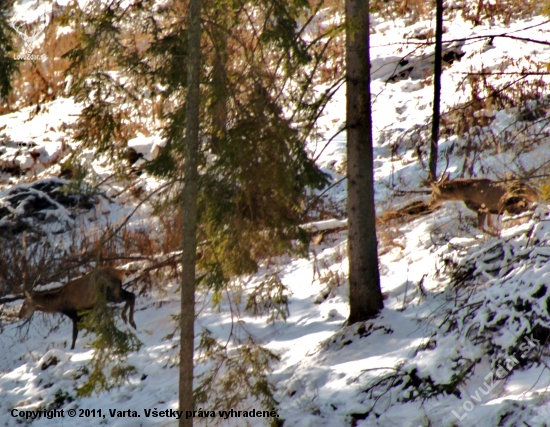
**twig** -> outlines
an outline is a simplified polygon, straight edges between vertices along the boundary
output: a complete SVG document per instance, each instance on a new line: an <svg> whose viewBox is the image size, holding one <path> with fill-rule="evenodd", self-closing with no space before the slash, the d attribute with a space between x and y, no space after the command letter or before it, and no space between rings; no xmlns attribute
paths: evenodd
<svg viewBox="0 0 550 427"><path fill-rule="evenodd" d="M306 215L313 206L313 205L317 203L322 196L329 190L339 184L346 179L347 179L347 176L344 176L344 177L334 183L328 187L315 198L305 209L303 214Z"/></svg>

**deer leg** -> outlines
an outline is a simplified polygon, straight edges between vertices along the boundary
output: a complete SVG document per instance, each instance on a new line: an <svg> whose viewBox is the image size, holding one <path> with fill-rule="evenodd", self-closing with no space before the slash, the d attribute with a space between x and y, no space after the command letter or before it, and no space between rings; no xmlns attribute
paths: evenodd
<svg viewBox="0 0 550 427"><path fill-rule="evenodd" d="M134 314L135 298L135 294L131 293L130 294L130 298L129 305L130 309L129 320L132 327L136 330L137 330L137 328L134 319Z"/></svg>
<svg viewBox="0 0 550 427"><path fill-rule="evenodd" d="M487 214L487 221L488 227L498 233L498 228L494 226L493 221L492 215L491 214Z"/></svg>
<svg viewBox="0 0 550 427"><path fill-rule="evenodd" d="M493 224L493 217L492 215L488 213L487 216L487 227L491 228L491 229L495 230L495 226Z"/></svg>
<svg viewBox="0 0 550 427"><path fill-rule="evenodd" d="M485 227L484 226L486 221L487 213L480 211L478 211L478 229L485 231Z"/></svg>
<svg viewBox="0 0 550 427"><path fill-rule="evenodd" d="M478 229L488 234L496 237L498 234L496 229L493 225L491 217L489 213L482 211L478 211ZM485 228L485 223L487 222L488 229ZM495 230L496 231L491 231L491 230Z"/></svg>
<svg viewBox="0 0 550 427"><path fill-rule="evenodd" d="M121 316L124 322L127 323L126 311L130 310L129 316L129 320L130 324L133 328L137 330L137 328L133 318L134 314L135 298L135 294L131 292L127 291L125 291L124 296L126 303L122 311Z"/></svg>
<svg viewBox="0 0 550 427"><path fill-rule="evenodd" d="M121 317L124 323L126 324L127 322L127 318L126 313L128 309L129 305L128 302L125 302L125 304L121 312Z"/></svg>
<svg viewBox="0 0 550 427"><path fill-rule="evenodd" d="M75 347L76 340L78 335L78 320L79 320L77 315L71 314L72 315L68 315L72 321L73 322L73 326L72 341L71 349L72 351Z"/></svg>

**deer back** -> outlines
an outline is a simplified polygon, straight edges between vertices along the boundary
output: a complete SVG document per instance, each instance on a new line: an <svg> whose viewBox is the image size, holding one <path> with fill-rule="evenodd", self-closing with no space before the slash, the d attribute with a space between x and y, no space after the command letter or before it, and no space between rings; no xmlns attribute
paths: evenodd
<svg viewBox="0 0 550 427"><path fill-rule="evenodd" d="M19 314L19 318L25 318L37 310L50 313L59 313L76 312L93 308L98 298L99 292L104 292L107 301L117 302L120 300L121 286L125 273L126 272L109 267L106 267L71 281L60 288L54 290L42 292L27 292L24 302Z"/></svg>
<svg viewBox="0 0 550 427"><path fill-rule="evenodd" d="M126 272L109 267L105 267L67 283L63 305L80 310L85 310L93 308L98 299L99 294L103 293L107 301L112 302L117 302L120 300L121 286Z"/></svg>
<svg viewBox="0 0 550 427"><path fill-rule="evenodd" d="M506 186L502 183L497 182L484 178L473 178L471 179L461 179L440 183L432 184L432 197L430 201L430 207L434 208L439 206L446 201L463 201L469 206L477 206L486 208L490 213L498 213L500 209L500 200L506 193Z"/></svg>

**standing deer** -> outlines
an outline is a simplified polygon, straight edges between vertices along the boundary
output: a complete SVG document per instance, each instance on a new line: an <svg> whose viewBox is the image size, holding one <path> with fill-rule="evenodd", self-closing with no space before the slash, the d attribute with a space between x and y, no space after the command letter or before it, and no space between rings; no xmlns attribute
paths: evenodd
<svg viewBox="0 0 550 427"><path fill-rule="evenodd" d="M117 303L126 302L121 314L123 321L127 324L126 311L130 310L129 319L130 325L136 330L136 326L133 318L135 299L135 294L122 288L122 282L127 272L110 267L104 267L67 283L58 289L40 292L25 292L25 299L19 313L19 319L25 319L37 310L48 313L60 313L69 317L73 323L73 330L71 350L75 348L78 331L77 323L82 319L78 312L92 309L98 299L98 293L104 293L107 302Z"/></svg>
<svg viewBox="0 0 550 427"><path fill-rule="evenodd" d="M525 211L534 203L538 201L538 192L531 187L518 181L504 182L494 181L484 178L457 179L450 182L448 174L436 183L431 183L432 193L429 205L431 209L437 208L446 201L463 201L466 207L478 213L478 229L495 236L498 231L493 225L491 214L500 215L504 212L515 214ZM484 226L486 222L488 227L495 232L487 230Z"/></svg>

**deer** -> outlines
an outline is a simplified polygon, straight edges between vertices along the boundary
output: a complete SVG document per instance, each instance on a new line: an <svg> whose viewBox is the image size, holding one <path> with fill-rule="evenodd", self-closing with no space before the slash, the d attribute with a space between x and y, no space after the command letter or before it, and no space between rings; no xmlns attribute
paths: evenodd
<svg viewBox="0 0 550 427"><path fill-rule="evenodd" d="M483 178L458 179L449 181L449 174L445 174L440 181L431 183L432 191L429 208L435 209L447 201L462 201L471 210L477 213L478 219L478 229L490 235L498 235L498 230L494 227L491 215L499 216L503 213L518 214L530 208L532 204L538 201L538 192L533 188L518 181L501 182ZM485 229L486 223L490 230Z"/></svg>
<svg viewBox="0 0 550 427"><path fill-rule="evenodd" d="M110 267L104 267L68 282L63 286L54 290L25 292L25 298L19 313L19 319L26 319L37 310L47 313L58 313L63 314L71 319L73 323L72 343L71 350L74 350L78 332L78 324L82 317L82 311L92 309L97 301L99 293L104 294L106 301L113 303L126 302L121 314L124 323L128 322L126 314L129 309L129 322L132 327L137 330L133 317L135 301L135 294L122 288L122 283L127 272Z"/></svg>

